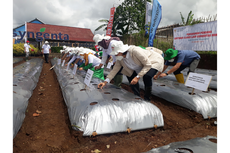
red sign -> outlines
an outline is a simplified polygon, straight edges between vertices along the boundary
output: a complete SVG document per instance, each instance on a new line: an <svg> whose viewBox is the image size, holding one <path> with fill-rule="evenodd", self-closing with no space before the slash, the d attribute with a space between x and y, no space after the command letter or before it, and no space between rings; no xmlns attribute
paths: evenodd
<svg viewBox="0 0 230 153"><path fill-rule="evenodd" d="M96 51L100 51L97 49L99 48L98 45L95 45L95 46Z"/></svg>
<svg viewBox="0 0 230 153"><path fill-rule="evenodd" d="M112 9L111 7L110 16L109 22L107 26L106 36L111 36L113 23L114 15L115 7L113 7Z"/></svg>

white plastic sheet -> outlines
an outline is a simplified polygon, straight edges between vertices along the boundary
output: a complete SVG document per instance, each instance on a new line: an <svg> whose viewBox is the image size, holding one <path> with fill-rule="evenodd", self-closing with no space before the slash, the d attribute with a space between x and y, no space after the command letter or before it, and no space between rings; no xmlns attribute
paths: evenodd
<svg viewBox="0 0 230 153"><path fill-rule="evenodd" d="M155 148L145 153L217 153L217 143L215 143L209 140L217 140L217 138L212 136L206 136L208 137L199 138L195 138L190 140L178 142L171 143L165 146L159 147L160 148Z"/></svg>
<svg viewBox="0 0 230 153"><path fill-rule="evenodd" d="M32 59L27 62L24 63L17 66L13 69L13 138L15 137L19 130L24 120L25 116L25 112L28 104L28 100L31 96L33 91L37 84L42 68L43 60L41 59Z"/></svg>
<svg viewBox="0 0 230 153"><path fill-rule="evenodd" d="M125 132L129 128L134 131L143 129L152 128L156 125L160 127L164 126L163 116L160 110L154 105L148 102L147 102L127 91L117 87L111 84L107 85L102 89L97 89L97 84L103 81L97 78L92 78L90 87L87 87L85 91L84 78L86 73L83 71L78 71L73 80L72 70L66 70L66 67L55 66L54 71L56 72L59 83L62 90L63 96L68 109L69 118L72 125L74 129L83 131L83 136L88 136L95 132L98 134L114 133L119 132ZM56 61L51 60L52 64L54 65Z"/></svg>

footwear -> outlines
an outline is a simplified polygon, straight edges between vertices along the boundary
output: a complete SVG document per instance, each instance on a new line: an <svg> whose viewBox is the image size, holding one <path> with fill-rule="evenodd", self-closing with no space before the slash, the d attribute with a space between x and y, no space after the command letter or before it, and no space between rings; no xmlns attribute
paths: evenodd
<svg viewBox="0 0 230 153"><path fill-rule="evenodd" d="M176 74L175 76L178 82L184 84L184 77L182 73L178 73L180 74Z"/></svg>
<svg viewBox="0 0 230 153"><path fill-rule="evenodd" d="M139 83L138 83L134 85L130 85L131 88L134 93L134 95L136 95L140 97L140 92Z"/></svg>
<svg viewBox="0 0 230 153"><path fill-rule="evenodd" d="M144 100L149 101L151 101L150 97L151 97L152 86L147 86L146 88L145 86L145 91Z"/></svg>

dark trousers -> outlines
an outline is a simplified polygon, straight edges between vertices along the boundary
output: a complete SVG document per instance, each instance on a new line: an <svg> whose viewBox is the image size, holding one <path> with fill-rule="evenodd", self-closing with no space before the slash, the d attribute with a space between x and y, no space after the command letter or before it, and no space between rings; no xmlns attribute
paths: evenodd
<svg viewBox="0 0 230 153"><path fill-rule="evenodd" d="M180 72L182 71L187 67L189 67L189 71L187 72L187 76L190 72L194 72L197 67L199 63L200 59L195 59L188 65L181 65L177 70L172 73L175 75L182 73Z"/></svg>
<svg viewBox="0 0 230 153"><path fill-rule="evenodd" d="M152 68L143 76L143 80L145 87L152 87L152 79L156 73L159 71L157 70ZM130 85L135 95L140 96L140 94L139 83L138 83L134 85ZM127 78L130 84L132 80L132 79L137 76L137 73L134 71L132 75L129 77L127 75Z"/></svg>
<svg viewBox="0 0 230 153"><path fill-rule="evenodd" d="M48 53L44 53L44 55L46 63L48 63L49 55Z"/></svg>

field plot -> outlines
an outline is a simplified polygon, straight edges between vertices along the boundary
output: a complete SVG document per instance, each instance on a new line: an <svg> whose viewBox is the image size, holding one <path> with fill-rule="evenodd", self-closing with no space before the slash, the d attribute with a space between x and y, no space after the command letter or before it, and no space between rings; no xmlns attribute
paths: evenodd
<svg viewBox="0 0 230 153"><path fill-rule="evenodd" d="M73 128L69 118L68 108L64 99L64 96L56 74L54 70L49 70L52 65L49 63L44 63L36 88L34 89L33 94L29 100L25 118L23 123L19 131L13 141L13 150L15 153L22 152L60 152L71 153L82 152L87 153L97 149L103 152L132 153L136 153L147 152L154 148L158 148L175 142L189 140L200 137L201 138L209 136L217 137L217 125L213 122L218 120L216 118L204 119L202 115L194 111L174 104L156 96L152 95L151 102L154 105L160 110L163 116L164 123L164 127L156 127L140 130L127 132L123 132L111 134L105 134L93 136L83 136L83 131L78 131ZM122 84L122 88L132 93L131 89L127 84ZM32 116L37 110L40 111L39 116ZM144 92L142 89L141 96L143 99ZM80 97L84 95L75 95Z"/></svg>

